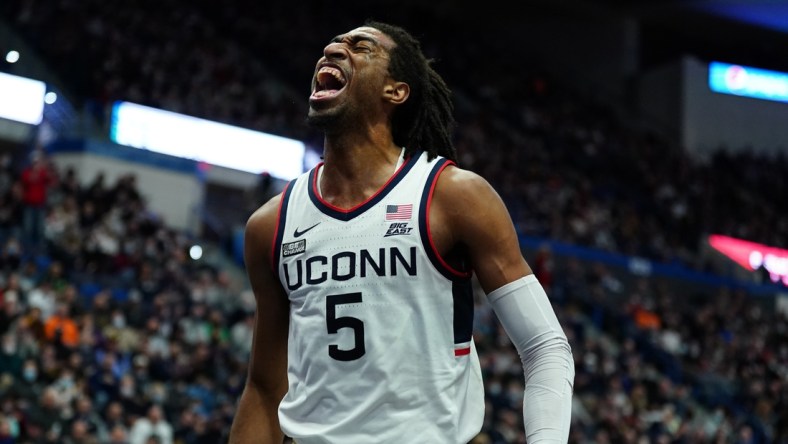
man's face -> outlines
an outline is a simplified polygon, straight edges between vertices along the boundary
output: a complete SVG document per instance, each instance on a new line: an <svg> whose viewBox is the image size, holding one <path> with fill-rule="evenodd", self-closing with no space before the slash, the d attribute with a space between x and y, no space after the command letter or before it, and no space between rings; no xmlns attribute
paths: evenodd
<svg viewBox="0 0 788 444"><path fill-rule="evenodd" d="M324 49L324 54L317 63L312 82L312 93L310 97L309 123L320 128L326 128L347 118L355 120L374 112L383 102L382 94L385 82L390 79L388 71L389 55L395 44L391 38L377 29L369 27L360 27L334 38Z"/></svg>

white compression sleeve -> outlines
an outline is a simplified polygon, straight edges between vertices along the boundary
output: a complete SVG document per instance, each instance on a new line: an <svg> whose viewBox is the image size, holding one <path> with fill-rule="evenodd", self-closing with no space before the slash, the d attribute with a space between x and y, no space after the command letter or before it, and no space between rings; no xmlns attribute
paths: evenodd
<svg viewBox="0 0 788 444"><path fill-rule="evenodd" d="M496 314L520 356L524 370L525 386L523 413L526 437L528 444L547 443L567 443L571 419L572 390L575 372L571 349L545 292L535 276L531 274L501 287L489 293L488 297Z"/></svg>

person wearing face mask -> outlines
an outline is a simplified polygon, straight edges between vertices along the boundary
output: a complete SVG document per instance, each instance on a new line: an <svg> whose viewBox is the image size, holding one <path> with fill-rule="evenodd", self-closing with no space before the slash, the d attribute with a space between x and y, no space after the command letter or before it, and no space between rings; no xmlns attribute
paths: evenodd
<svg viewBox="0 0 788 444"><path fill-rule="evenodd" d="M43 388L42 384L38 382L39 378L38 363L33 359L24 359L17 371L11 373L7 373L0 372L0 387L8 387L0 392L0 399L4 400L3 409L3 413L8 413L5 409L12 407L5 402L17 399L26 400L37 399L41 394Z"/></svg>
<svg viewBox="0 0 788 444"><path fill-rule="evenodd" d="M36 367L35 361L31 360L27 360L23 369L22 374L23 379L28 383L35 383L38 375L37 365Z"/></svg>
<svg viewBox="0 0 788 444"><path fill-rule="evenodd" d="M62 405L68 405L78 396L78 388L75 381L73 371L65 369L61 371L59 378L49 387L54 388L57 392L59 403Z"/></svg>
<svg viewBox="0 0 788 444"><path fill-rule="evenodd" d="M137 382L131 374L125 374L121 377L118 391L120 396L119 399L123 406L125 411L135 415L144 415L146 410L146 404L143 400L140 392L137 386Z"/></svg>

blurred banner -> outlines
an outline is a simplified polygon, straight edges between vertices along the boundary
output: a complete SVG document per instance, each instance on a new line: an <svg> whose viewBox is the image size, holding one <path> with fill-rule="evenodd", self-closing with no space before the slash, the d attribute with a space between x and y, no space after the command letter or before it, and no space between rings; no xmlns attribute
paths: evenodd
<svg viewBox="0 0 788 444"><path fill-rule="evenodd" d="M788 286L788 250L721 235L710 235L708 241L710 246L735 262L748 271L765 273L771 282L778 283Z"/></svg>
<svg viewBox="0 0 788 444"><path fill-rule="evenodd" d="M255 174L266 172L277 178L288 180L293 179L304 171L305 145L300 141L158 109L127 102L118 102L113 106L110 133L111 140L119 144L183 158L204 162L209 164Z"/></svg>
<svg viewBox="0 0 788 444"><path fill-rule="evenodd" d="M38 125L41 121L43 117L44 99L46 92L46 86L44 82L8 74L0 72L0 117L15 121L32 125Z"/></svg>
<svg viewBox="0 0 788 444"><path fill-rule="evenodd" d="M712 62L709 66L709 87L715 92L773 101L788 102L788 73L767 70L739 65L735 65L718 62Z"/></svg>

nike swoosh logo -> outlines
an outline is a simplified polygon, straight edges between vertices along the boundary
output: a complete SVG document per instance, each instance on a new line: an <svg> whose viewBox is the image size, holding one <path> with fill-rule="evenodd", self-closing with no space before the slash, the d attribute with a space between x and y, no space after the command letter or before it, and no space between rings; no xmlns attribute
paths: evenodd
<svg viewBox="0 0 788 444"><path fill-rule="evenodd" d="M297 227L294 232L294 237L296 237L296 238L301 236L307 232L311 230L321 223L322 222L319 222L314 225L302 231L299 231L299 229Z"/></svg>

